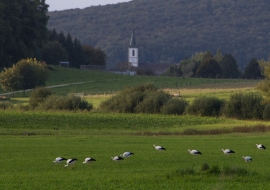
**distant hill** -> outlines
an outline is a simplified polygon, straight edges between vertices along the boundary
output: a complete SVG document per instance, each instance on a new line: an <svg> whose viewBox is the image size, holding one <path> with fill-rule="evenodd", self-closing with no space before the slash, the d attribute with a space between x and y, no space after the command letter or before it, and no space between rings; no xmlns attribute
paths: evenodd
<svg viewBox="0 0 270 190"><path fill-rule="evenodd" d="M196 52L200 52L210 50L214 55L219 47L223 54L228 53L232 54L236 59L242 68L247 64L251 58L266 59L270 56L270 1L266 0L157 0L134 0L130 2L101 6L93 6L89 8L50 12L49 14L50 18L48 28L69 33L80 40L82 44L86 44L95 47L99 47L105 51L108 57L108 65L112 66L120 62L127 61L127 50L133 26L135 27L137 44L139 48L140 63L178 63L186 57L189 57Z"/></svg>

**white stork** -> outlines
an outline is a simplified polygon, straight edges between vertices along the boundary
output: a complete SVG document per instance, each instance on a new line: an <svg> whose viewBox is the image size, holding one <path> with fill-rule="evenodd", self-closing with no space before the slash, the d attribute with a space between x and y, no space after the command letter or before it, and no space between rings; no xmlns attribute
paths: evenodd
<svg viewBox="0 0 270 190"><path fill-rule="evenodd" d="M114 161L116 161L125 160L123 158L119 156L114 156L116 157L112 157L110 158Z"/></svg>
<svg viewBox="0 0 270 190"><path fill-rule="evenodd" d="M166 150L164 147L160 146L153 145L153 146L156 150L161 151Z"/></svg>
<svg viewBox="0 0 270 190"><path fill-rule="evenodd" d="M74 158L70 159L68 159L66 163L65 167L69 167L67 166L72 165L76 163L78 159Z"/></svg>
<svg viewBox="0 0 270 190"><path fill-rule="evenodd" d="M59 157L55 158L56 159L52 162L55 163L59 163L65 160L67 160L67 159L62 157Z"/></svg>
<svg viewBox="0 0 270 190"><path fill-rule="evenodd" d="M260 149L266 149L266 147L262 144L256 144L257 148Z"/></svg>
<svg viewBox="0 0 270 190"><path fill-rule="evenodd" d="M135 154L131 152L125 152L119 156L126 158L131 156Z"/></svg>
<svg viewBox="0 0 270 190"><path fill-rule="evenodd" d="M192 150L188 149L188 152L193 155L202 155L202 153L200 151L196 150Z"/></svg>
<svg viewBox="0 0 270 190"><path fill-rule="evenodd" d="M88 157L84 159L86 160L82 163L85 164L90 163L96 161L94 158L93 158Z"/></svg>
<svg viewBox="0 0 270 190"><path fill-rule="evenodd" d="M248 156L244 156L242 157L245 162L251 162L252 161L252 157Z"/></svg>
<svg viewBox="0 0 270 190"><path fill-rule="evenodd" d="M224 152L222 153L229 155L227 154L231 154L235 153L233 150L229 149L224 149L226 150L222 149L220 150Z"/></svg>

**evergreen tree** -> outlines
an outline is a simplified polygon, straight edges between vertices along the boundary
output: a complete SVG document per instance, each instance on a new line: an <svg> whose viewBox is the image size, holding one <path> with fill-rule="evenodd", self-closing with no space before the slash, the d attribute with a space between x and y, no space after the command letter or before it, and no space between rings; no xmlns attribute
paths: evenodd
<svg viewBox="0 0 270 190"><path fill-rule="evenodd" d="M68 54L68 61L69 61L71 66L74 67L74 48L72 38L70 34L68 32L68 34L65 41L64 46Z"/></svg>
<svg viewBox="0 0 270 190"><path fill-rule="evenodd" d="M65 49L59 42L55 41L54 42L50 42L45 45L44 46L42 50L42 60L46 62L48 64L58 65L60 62L61 61L67 61L68 59L68 55Z"/></svg>
<svg viewBox="0 0 270 190"><path fill-rule="evenodd" d="M74 46L74 57L73 66L77 68L80 68L80 65L84 65L83 58L83 56L82 47L80 42L76 37L73 42Z"/></svg>
<svg viewBox="0 0 270 190"><path fill-rule="evenodd" d="M58 42L64 46L65 47L66 38L63 32L64 31L61 31L58 36Z"/></svg>
<svg viewBox="0 0 270 190"><path fill-rule="evenodd" d="M1 63L0 67L8 67L12 65L12 63L16 62L23 58L33 57L36 49L40 48L46 42L47 38L47 23L49 18L47 15L48 10L48 6L45 2L45 0L23 0L25 1L19 0L1 0L0 5L0 57Z"/></svg>
<svg viewBox="0 0 270 190"><path fill-rule="evenodd" d="M245 68L243 74L243 78L250 79L252 79L263 78L261 68L258 61L256 61L258 60L254 58L252 59L251 59L249 63Z"/></svg>
<svg viewBox="0 0 270 190"><path fill-rule="evenodd" d="M240 72L238 67L237 62L231 54L225 54L223 58L220 63L220 67L222 68L223 73L223 77L226 78L238 78L240 76Z"/></svg>
<svg viewBox="0 0 270 190"><path fill-rule="evenodd" d="M55 29L51 30L53 31L49 31L49 38L48 38L50 42L58 41L58 35Z"/></svg>

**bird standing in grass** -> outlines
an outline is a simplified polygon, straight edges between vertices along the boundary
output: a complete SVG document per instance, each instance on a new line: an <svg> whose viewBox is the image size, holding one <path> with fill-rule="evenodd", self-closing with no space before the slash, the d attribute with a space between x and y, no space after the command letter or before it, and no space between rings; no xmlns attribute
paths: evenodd
<svg viewBox="0 0 270 190"><path fill-rule="evenodd" d="M55 158L56 159L52 162L55 163L59 163L65 160L67 160L67 159L62 157L59 157Z"/></svg>
<svg viewBox="0 0 270 190"><path fill-rule="evenodd" d="M114 156L116 157L112 157L110 158L114 161L118 161L117 162L125 159L123 159L123 158L119 156Z"/></svg>
<svg viewBox="0 0 270 190"><path fill-rule="evenodd" d="M256 144L257 148L259 149L263 149L263 150L267 148L262 144Z"/></svg>
<svg viewBox="0 0 270 190"><path fill-rule="evenodd" d="M246 162L251 162L252 160L253 159L249 156L243 156L242 159Z"/></svg>
<svg viewBox="0 0 270 190"><path fill-rule="evenodd" d="M233 150L229 149L224 149L226 150L222 149L220 150L224 152L222 153L229 155L227 154L231 154L235 153Z"/></svg>
<svg viewBox="0 0 270 190"><path fill-rule="evenodd" d="M68 159L66 163L65 167L68 167L70 165L74 165L77 161L79 159L73 158L72 159Z"/></svg>
<svg viewBox="0 0 270 190"><path fill-rule="evenodd" d="M131 152L125 152L119 156L126 158L131 156L135 154Z"/></svg>
<svg viewBox="0 0 270 190"><path fill-rule="evenodd" d="M166 150L164 147L160 146L153 145L153 146L156 150L161 151Z"/></svg>
<svg viewBox="0 0 270 190"><path fill-rule="evenodd" d="M82 163L85 164L86 164L96 161L94 158L93 158L88 157L84 159L86 160Z"/></svg>
<svg viewBox="0 0 270 190"><path fill-rule="evenodd" d="M188 152L193 155L202 155L202 153L200 151L196 150L192 150L188 149Z"/></svg>

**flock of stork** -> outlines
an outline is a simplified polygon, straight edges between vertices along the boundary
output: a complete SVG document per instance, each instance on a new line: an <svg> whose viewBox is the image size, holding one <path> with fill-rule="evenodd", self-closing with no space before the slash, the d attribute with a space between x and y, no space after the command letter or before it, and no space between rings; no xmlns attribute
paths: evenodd
<svg viewBox="0 0 270 190"><path fill-rule="evenodd" d="M62 157L58 157L52 162L55 163L59 163L65 161L66 161L66 163L65 167L75 164L78 160L79 159L75 158L67 159ZM119 156L115 156L110 158L114 161L116 161L125 160L123 159L131 156L135 154L131 152L125 152ZM96 161L94 158L86 157L83 163L84 164L88 164L93 162ZM188 152L193 155L201 155L203 154L199 151L197 150L192 150L188 149ZM221 152L222 150L224 154L231 154L235 153L233 150L229 149L221 149ZM159 146L153 145L153 147L158 151L162 151L167 149L165 147ZM252 157L250 156L244 156L242 157L245 162L250 162L252 161ZM260 149L266 149L266 147L262 144L256 144L257 148Z"/></svg>

